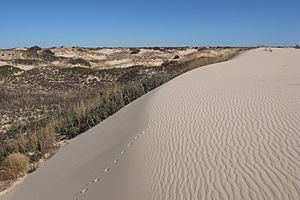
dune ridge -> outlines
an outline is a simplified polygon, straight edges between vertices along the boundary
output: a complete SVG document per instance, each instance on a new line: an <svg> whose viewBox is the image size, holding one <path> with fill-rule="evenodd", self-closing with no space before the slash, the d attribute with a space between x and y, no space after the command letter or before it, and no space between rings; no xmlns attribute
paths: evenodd
<svg viewBox="0 0 300 200"><path fill-rule="evenodd" d="M250 200L261 199L288 199L295 200L300 199L300 93L299 85L300 75L300 51L293 49L274 49L270 52L260 48L242 54L233 60L199 68L186 73L170 81L125 107L99 125L73 140L36 172L26 178L24 182L2 199L9 200L45 200L56 199L91 200L95 199L114 200L122 199L135 200L145 199L154 200L167 200L189 199L193 200L222 199Z"/></svg>

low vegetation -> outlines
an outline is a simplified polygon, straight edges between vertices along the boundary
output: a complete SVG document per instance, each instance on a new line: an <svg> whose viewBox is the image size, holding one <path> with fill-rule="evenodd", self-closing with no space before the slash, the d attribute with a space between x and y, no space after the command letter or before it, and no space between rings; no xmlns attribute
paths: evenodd
<svg viewBox="0 0 300 200"><path fill-rule="evenodd" d="M17 177L21 175L28 170L29 164L29 158L23 154L19 153L13 153L9 155L8 155L5 161L5 163L6 167L12 171L15 177Z"/></svg>
<svg viewBox="0 0 300 200"><path fill-rule="evenodd" d="M171 61L155 67L137 66L126 68L119 68L99 70L88 68L79 67L67 68L41 67L26 71L18 70L11 66L0 67L0 75L3 81L0 87L0 114L5 123L9 125L0 135L0 182L6 183L18 177L26 171L32 171L39 160L47 158L54 154L56 150L60 147L59 142L72 138L91 128L139 97L171 79L185 72L205 65L228 60L239 53L243 49L233 49L230 53L220 56L195 58L185 62ZM78 59L74 63L86 66L85 61ZM51 56L51 52L46 51L45 54ZM32 51L39 49L35 48Z"/></svg>
<svg viewBox="0 0 300 200"><path fill-rule="evenodd" d="M79 58L74 59L70 60L70 64L75 65L83 66L87 66L91 67L91 64L87 61L85 59Z"/></svg>

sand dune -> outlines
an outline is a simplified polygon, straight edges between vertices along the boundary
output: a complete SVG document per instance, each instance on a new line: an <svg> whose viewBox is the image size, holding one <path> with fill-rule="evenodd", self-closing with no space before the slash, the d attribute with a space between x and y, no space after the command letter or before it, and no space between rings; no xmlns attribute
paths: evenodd
<svg viewBox="0 0 300 200"><path fill-rule="evenodd" d="M155 95L154 99L158 99L151 110L149 126L147 130L147 142L151 142L151 146L155 146L150 152L151 157L149 194L154 195L149 199L300 199L300 108L300 91L299 87L300 75L300 54L294 50L275 50L271 53L263 52L261 48L247 53L232 61L203 68L190 72L165 85Z"/></svg>
<svg viewBox="0 0 300 200"><path fill-rule="evenodd" d="M256 49L245 53L230 61L196 69L174 79L132 103L96 127L72 141L34 173L28 176L24 182L2 199L13 200L84 199L88 200L99 199L109 200L120 199L178 200L187 199L203 200L214 199L266 199L300 199L300 59L300 51L293 49L273 49L273 53L260 49Z"/></svg>

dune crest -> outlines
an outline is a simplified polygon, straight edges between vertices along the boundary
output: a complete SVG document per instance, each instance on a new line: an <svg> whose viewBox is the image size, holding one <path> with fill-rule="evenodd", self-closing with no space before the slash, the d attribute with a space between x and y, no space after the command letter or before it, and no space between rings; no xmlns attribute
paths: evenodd
<svg viewBox="0 0 300 200"><path fill-rule="evenodd" d="M130 104L102 123L72 141L15 189L2 199L9 200L48 200L56 199L91 200L95 199L114 200L122 199L139 200L176 200L181 199L200 200L217 199L221 200L232 199L241 200L268 199L287 199L296 200L300 199L300 68L300 51L293 49L274 49L270 52L260 48L242 54L233 60L196 69L182 75L172 80Z"/></svg>

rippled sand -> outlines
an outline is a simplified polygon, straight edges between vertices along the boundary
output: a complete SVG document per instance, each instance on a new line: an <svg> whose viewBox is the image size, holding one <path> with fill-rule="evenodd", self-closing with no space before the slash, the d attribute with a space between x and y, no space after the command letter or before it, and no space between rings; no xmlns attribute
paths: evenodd
<svg viewBox="0 0 300 200"><path fill-rule="evenodd" d="M153 106L150 112L149 126L146 132L147 142L151 143L149 152L151 163L149 178L149 199L193 199L197 200L218 199L250 199L300 199L300 51L291 49L274 49L272 53L266 52L262 49L257 49L246 53L231 61L198 69L190 72L165 85L154 95Z"/></svg>
<svg viewBox="0 0 300 200"><path fill-rule="evenodd" d="M300 51L295 49L275 49L271 52L259 48L247 52L230 61L200 68L181 75L134 102L91 130L72 141L36 172L28 176L24 182L6 196L5 200L23 200L82 199L91 200L95 199L114 200L122 199L135 200L180 200L187 199L191 200L262 199L268 200L275 199L300 199Z"/></svg>

